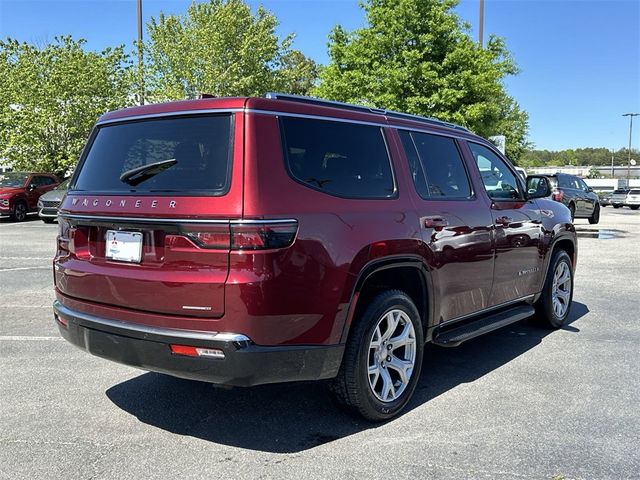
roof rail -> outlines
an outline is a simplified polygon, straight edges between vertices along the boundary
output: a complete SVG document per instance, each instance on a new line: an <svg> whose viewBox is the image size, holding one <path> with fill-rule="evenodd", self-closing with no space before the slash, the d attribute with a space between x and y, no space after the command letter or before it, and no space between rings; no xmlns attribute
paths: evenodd
<svg viewBox="0 0 640 480"><path fill-rule="evenodd" d="M297 102L352 110L383 115L390 117L410 120L434 124L439 126L443 126L469 132L468 129L459 125L433 118L399 112L391 111L383 109L341 102L322 99L314 97L272 92L268 92L264 97L268 99L278 99Z"/></svg>

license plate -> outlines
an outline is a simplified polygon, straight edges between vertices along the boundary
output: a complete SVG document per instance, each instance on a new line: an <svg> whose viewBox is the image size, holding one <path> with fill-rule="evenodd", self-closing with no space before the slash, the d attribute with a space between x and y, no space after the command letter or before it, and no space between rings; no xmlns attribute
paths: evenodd
<svg viewBox="0 0 640 480"><path fill-rule="evenodd" d="M138 263L141 261L142 244L142 233L138 232L134 232L107 230L106 237L106 248L105 257L114 260L127 262Z"/></svg>

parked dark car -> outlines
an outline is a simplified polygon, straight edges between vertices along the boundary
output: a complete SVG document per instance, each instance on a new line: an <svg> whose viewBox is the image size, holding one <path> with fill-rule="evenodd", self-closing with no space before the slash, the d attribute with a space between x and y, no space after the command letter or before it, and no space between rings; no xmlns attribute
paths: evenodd
<svg viewBox="0 0 640 480"><path fill-rule="evenodd" d="M53 223L57 218L57 212L63 198L67 191L69 179L64 181L54 189L42 195L37 203L39 217L46 223Z"/></svg>
<svg viewBox="0 0 640 480"><path fill-rule="evenodd" d="M37 211L37 203L40 196L58 186L60 180L54 174L22 172L7 172L0 174L0 216L9 216L16 221L24 221L29 213Z"/></svg>
<svg viewBox="0 0 640 480"><path fill-rule="evenodd" d="M329 379L336 400L369 420L390 419L407 405L419 380L425 343L450 347L533 315L546 327L559 328L568 320L577 255L576 233L567 208L549 199L550 187L530 193L512 165L491 143L458 126L432 119L303 97L269 93L268 98L227 98L194 100L137 107L103 115L93 130L58 214L59 231L54 267L55 295L54 316L63 338L95 355L148 370L225 385L248 386L278 382Z"/></svg>
<svg viewBox="0 0 640 480"><path fill-rule="evenodd" d="M613 192L609 193L602 193L598 194L599 198L599 203L601 207L607 206L611 205L610 201L613 194Z"/></svg>
<svg viewBox="0 0 640 480"><path fill-rule="evenodd" d="M572 220L576 218L587 218L590 224L598 224L600 215L600 203L597 194L580 178L572 175L560 173L552 175L532 175L527 178L527 190L533 193L537 192L539 188L547 188L543 186L548 183L551 189L550 199L563 203L570 211Z"/></svg>

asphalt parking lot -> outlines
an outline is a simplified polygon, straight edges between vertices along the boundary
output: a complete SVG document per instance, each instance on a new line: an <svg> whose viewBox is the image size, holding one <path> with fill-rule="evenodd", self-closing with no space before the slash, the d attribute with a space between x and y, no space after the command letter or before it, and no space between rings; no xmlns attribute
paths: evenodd
<svg viewBox="0 0 640 480"><path fill-rule="evenodd" d="M575 222L581 233L575 296L569 326L551 333L521 322L454 349L430 348L426 354L421 381L409 411L396 420L377 426L351 418L334 408L322 384L273 385L248 389L228 390L133 369L90 356L59 339L50 308L53 299L51 266L57 225L46 225L35 218L19 225L0 219L0 479L262 478L420 479L607 479L640 478L640 210L603 208L600 226L590 226L585 219Z"/></svg>

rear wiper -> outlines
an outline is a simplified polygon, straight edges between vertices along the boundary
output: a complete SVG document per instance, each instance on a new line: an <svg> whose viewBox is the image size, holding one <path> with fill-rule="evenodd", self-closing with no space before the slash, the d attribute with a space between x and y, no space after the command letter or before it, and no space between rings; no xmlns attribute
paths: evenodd
<svg viewBox="0 0 640 480"><path fill-rule="evenodd" d="M177 163L177 159L168 159L144 165L143 166L134 168L124 172L120 176L120 180L130 185L135 186L152 177L171 167Z"/></svg>

